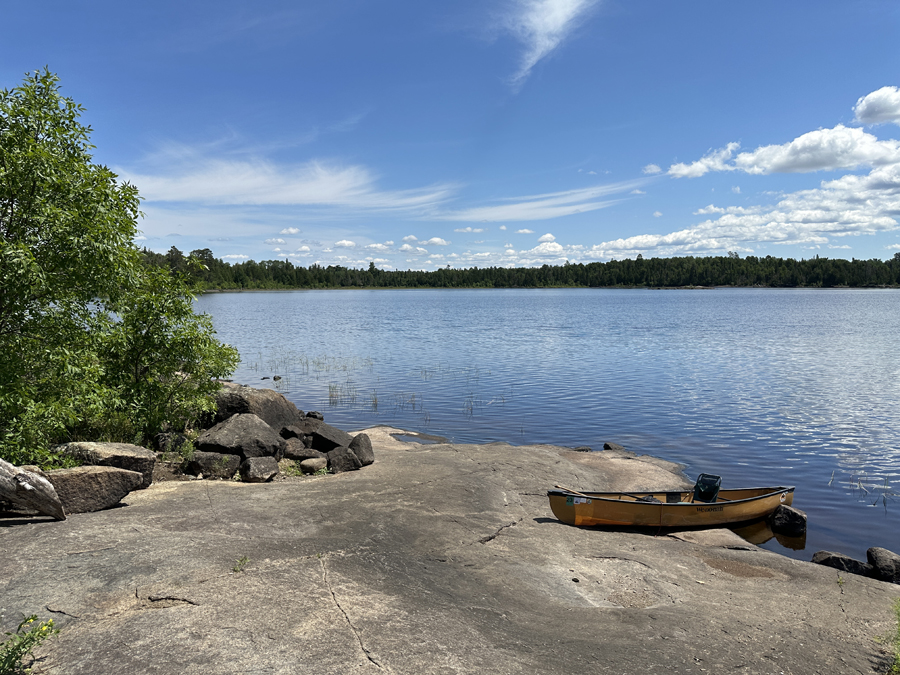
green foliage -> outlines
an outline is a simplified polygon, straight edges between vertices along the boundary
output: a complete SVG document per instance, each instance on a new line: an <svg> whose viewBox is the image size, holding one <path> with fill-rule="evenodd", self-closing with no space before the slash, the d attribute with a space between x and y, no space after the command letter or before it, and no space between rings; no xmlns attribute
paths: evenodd
<svg viewBox="0 0 900 675"><path fill-rule="evenodd" d="M140 199L136 187L118 182L115 173L91 162L90 128L78 123L82 107L59 94L57 77L46 70L27 77L19 88L0 90L0 382L0 456L15 464L33 463L48 466L58 461L48 449L52 443L79 438L133 442L166 427L181 428L211 406L212 378L229 374L238 362L235 350L216 342L209 318L192 314L193 291L186 278L146 264L134 244Z"/></svg>
<svg viewBox="0 0 900 675"><path fill-rule="evenodd" d="M30 669L24 667L23 660L46 639L60 631L54 627L53 619L43 622L37 622L37 616L33 615L23 619L14 633L7 632L8 639L0 646L0 675L15 675L21 673L29 673Z"/></svg>
<svg viewBox="0 0 900 675"><path fill-rule="evenodd" d="M249 563L250 559L246 556L243 556L237 560L235 566L231 569L235 573L239 573L244 571L245 566Z"/></svg>

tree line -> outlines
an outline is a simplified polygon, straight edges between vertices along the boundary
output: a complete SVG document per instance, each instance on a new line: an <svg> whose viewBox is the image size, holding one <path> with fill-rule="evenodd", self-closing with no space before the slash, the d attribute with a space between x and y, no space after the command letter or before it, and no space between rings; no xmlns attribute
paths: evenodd
<svg viewBox="0 0 900 675"><path fill-rule="evenodd" d="M186 255L174 246L164 255L143 248L143 257L149 263L189 277L204 290L376 288L550 288L554 287L667 288L702 286L767 287L779 288L900 287L900 251L889 260L831 259L819 256L801 260L751 256L743 257L731 252L726 256L656 258L644 259L640 254L634 259L523 268L488 267L442 268L432 271L378 269L372 262L367 269L313 265L305 268L283 260L228 262L215 258L209 248L195 250Z"/></svg>

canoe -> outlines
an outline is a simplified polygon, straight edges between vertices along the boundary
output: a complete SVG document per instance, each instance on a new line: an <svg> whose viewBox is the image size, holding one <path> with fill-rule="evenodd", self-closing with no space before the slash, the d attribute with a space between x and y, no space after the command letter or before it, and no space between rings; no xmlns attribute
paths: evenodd
<svg viewBox="0 0 900 675"><path fill-rule="evenodd" d="M620 492L575 492L563 489L548 490L548 495L552 511L560 521L577 526L623 526L646 527L712 527L762 518L770 514L781 505L791 506L795 487L791 486L729 489L720 489L715 502L692 501L694 494L692 490L626 493ZM650 496L657 501L648 501Z"/></svg>

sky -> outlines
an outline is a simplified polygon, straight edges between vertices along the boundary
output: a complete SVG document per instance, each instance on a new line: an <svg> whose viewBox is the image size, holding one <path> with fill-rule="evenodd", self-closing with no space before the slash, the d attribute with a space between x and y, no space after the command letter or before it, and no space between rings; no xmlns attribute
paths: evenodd
<svg viewBox="0 0 900 675"><path fill-rule="evenodd" d="M45 0L5 4L0 19L0 88L15 88L28 73L46 67L60 76L61 92L86 107L81 121L93 127L94 159L138 187L143 200L137 243L155 251L208 249L224 261L288 260L297 265L423 269L582 263L624 258L721 255L890 259L900 248L900 3L895 0L757 0L753 2L646 0L399 0L114 2Z"/></svg>

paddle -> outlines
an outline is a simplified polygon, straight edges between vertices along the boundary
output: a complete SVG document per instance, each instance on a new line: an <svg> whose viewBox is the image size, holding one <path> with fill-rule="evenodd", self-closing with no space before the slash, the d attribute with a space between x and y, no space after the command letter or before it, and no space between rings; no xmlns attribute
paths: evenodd
<svg viewBox="0 0 900 675"><path fill-rule="evenodd" d="M561 485L555 485L555 487L579 496L590 499L596 499L596 497L591 497L575 490ZM636 500L644 499L636 495L622 492L616 494L621 494L632 498Z"/></svg>

